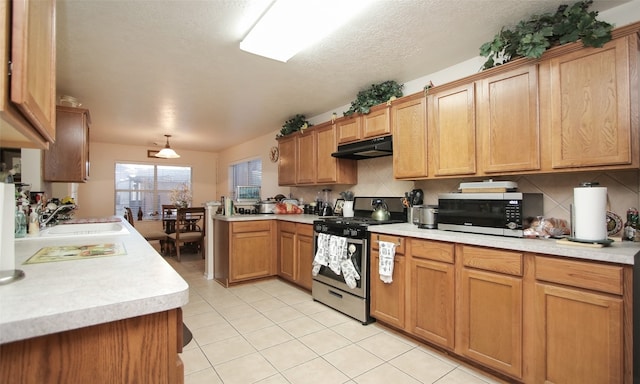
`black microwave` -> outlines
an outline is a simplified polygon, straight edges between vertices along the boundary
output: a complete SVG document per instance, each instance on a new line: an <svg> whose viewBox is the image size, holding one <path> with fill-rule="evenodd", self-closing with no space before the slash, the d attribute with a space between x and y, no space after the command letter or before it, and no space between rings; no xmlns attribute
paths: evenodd
<svg viewBox="0 0 640 384"><path fill-rule="evenodd" d="M523 237L524 226L528 217L543 216L543 194L537 193L506 192L508 193L447 193L438 195L438 229L472 233L487 234L514 237Z"/></svg>

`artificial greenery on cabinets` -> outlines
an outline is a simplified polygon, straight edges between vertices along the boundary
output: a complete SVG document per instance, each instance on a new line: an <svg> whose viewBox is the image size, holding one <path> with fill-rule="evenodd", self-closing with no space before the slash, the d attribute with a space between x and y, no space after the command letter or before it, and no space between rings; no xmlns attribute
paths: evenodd
<svg viewBox="0 0 640 384"><path fill-rule="evenodd" d="M539 58L548 48L558 45L574 42L580 39L585 47L601 47L611 39L611 32L613 25L596 19L598 12L594 11L589 12L588 8L593 4L592 0L578 2L572 5L561 5L554 14L548 13L533 16L527 20L520 21L513 30L504 28L495 36L493 40L485 43L480 48L480 55L488 58L482 69L488 69L507 62L518 57Z"/></svg>
<svg viewBox="0 0 640 384"><path fill-rule="evenodd" d="M311 126L304 115L296 114L294 117L286 121L283 125L277 137L282 137L298 131L303 130L310 126Z"/></svg>
<svg viewBox="0 0 640 384"><path fill-rule="evenodd" d="M355 100L351 102L351 106L348 110L344 112L344 116L349 116L355 113L368 114L371 107L394 99L403 95L402 90L404 84L398 84L396 81L390 80L378 84L374 84L368 89L359 92L357 95Z"/></svg>

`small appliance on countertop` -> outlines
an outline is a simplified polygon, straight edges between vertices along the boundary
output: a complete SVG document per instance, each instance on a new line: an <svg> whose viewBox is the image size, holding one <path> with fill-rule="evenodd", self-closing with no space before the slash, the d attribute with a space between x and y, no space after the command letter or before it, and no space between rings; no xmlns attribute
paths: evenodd
<svg viewBox="0 0 640 384"><path fill-rule="evenodd" d="M439 194L438 215L438 228L444 230L515 237L524 237L525 221L529 217L543 216L543 195L538 193L505 192L507 193L490 192L488 193L451 193Z"/></svg>

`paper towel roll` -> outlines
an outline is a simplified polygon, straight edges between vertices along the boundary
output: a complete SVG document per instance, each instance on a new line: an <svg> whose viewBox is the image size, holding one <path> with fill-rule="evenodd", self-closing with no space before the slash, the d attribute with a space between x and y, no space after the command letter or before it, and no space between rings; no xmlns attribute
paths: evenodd
<svg viewBox="0 0 640 384"><path fill-rule="evenodd" d="M607 187L578 187L574 189L574 202L573 215L574 237L581 240L598 241L607 240L606 210L607 192Z"/></svg>

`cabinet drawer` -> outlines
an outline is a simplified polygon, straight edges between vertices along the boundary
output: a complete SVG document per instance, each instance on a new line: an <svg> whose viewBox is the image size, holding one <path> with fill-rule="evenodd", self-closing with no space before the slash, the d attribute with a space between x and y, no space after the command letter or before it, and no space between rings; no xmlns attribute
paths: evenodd
<svg viewBox="0 0 640 384"><path fill-rule="evenodd" d="M279 224L279 229L282 231L294 233L296 232L296 223L292 222L280 221Z"/></svg>
<svg viewBox="0 0 640 384"><path fill-rule="evenodd" d="M620 266L606 265L593 262L588 262L548 257L537 256L535 259L535 276L537 280L542 280L582 288L620 295L623 295L623 268Z"/></svg>
<svg viewBox="0 0 640 384"><path fill-rule="evenodd" d="M258 220L260 221L236 222L232 223L232 232L235 233L249 232L264 231L270 231L271 220Z"/></svg>
<svg viewBox="0 0 640 384"><path fill-rule="evenodd" d="M519 252L507 251L497 249L468 246L462 246L463 251L462 254L464 266L507 274L518 276L523 276L523 254Z"/></svg>
<svg viewBox="0 0 640 384"><path fill-rule="evenodd" d="M445 243L436 241L416 239L411 239L411 256L415 258L421 258L450 263L454 263L454 243Z"/></svg>
<svg viewBox="0 0 640 384"><path fill-rule="evenodd" d="M314 229L313 230L313 225L306 224L302 224L298 223L297 225L296 223L296 230L297 234L312 237Z"/></svg>
<svg viewBox="0 0 640 384"><path fill-rule="evenodd" d="M379 249L378 241L383 241L395 243L396 245L395 254L405 254L405 245L406 239L400 236L376 234L372 234L371 238L372 240L372 246L371 244L372 249L377 250Z"/></svg>

